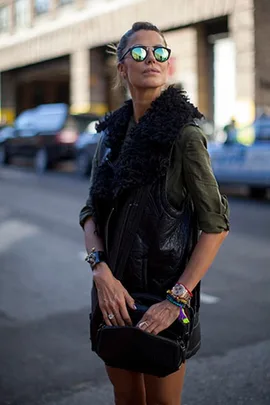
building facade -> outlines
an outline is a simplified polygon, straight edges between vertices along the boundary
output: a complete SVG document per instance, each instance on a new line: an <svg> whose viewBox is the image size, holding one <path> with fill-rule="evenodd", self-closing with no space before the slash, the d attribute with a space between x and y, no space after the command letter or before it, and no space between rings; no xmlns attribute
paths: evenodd
<svg viewBox="0 0 270 405"><path fill-rule="evenodd" d="M113 88L115 69L113 57L105 51L108 43L116 43L124 32L129 29L134 21L151 21L164 31L168 44L172 49L172 63L170 73L170 82L179 84L187 91L191 99L195 103L208 119L213 120L219 125L224 125L233 115L240 124L249 123L266 108L270 108L270 40L270 0L169 0L165 2L161 0L0 0L0 69L1 75L0 104L1 118L11 122L20 111L42 103L59 102L67 102L72 112L79 113L90 111L101 114L117 107L125 98L125 90Z"/></svg>

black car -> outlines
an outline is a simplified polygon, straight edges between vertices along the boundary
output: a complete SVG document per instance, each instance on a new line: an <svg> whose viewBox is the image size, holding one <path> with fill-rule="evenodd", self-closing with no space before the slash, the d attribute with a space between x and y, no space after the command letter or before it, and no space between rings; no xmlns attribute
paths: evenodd
<svg viewBox="0 0 270 405"><path fill-rule="evenodd" d="M97 121L92 121L87 127L77 140L75 145L76 149L76 163L77 171L82 177L90 175L92 166L92 162L93 158L98 142L100 138L100 133L97 133L95 128Z"/></svg>
<svg viewBox="0 0 270 405"><path fill-rule="evenodd" d="M88 124L92 121L97 119L96 115L89 114L79 115L74 115L70 114L67 104L57 103L59 104L44 104L32 109L26 110L19 115L16 119L13 127L7 127L0 131L0 163L8 165L13 157L19 156L32 159L34 163L35 170L39 173L41 173L57 164L58 162L75 158L75 145L80 133L84 131Z"/></svg>

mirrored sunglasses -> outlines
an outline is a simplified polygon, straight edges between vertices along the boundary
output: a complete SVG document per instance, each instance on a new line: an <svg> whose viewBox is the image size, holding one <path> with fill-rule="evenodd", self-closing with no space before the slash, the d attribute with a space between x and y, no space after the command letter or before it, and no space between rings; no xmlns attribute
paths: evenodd
<svg viewBox="0 0 270 405"><path fill-rule="evenodd" d="M134 61L140 62L144 61L147 57L149 53L149 49L152 49L154 56L156 60L157 61L162 63L167 61L170 57L171 51L169 48L160 46L155 47L151 48L152 47L139 46L135 46L130 48L125 52L120 61L122 61L129 52Z"/></svg>

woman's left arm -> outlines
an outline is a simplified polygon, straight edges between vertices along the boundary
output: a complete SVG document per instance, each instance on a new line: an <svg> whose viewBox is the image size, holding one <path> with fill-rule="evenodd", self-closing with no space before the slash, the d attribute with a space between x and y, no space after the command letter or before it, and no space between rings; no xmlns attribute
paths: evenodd
<svg viewBox="0 0 270 405"><path fill-rule="evenodd" d="M184 284L191 292L194 289L201 279L202 279L213 262L216 256L221 245L228 234L229 231L224 231L220 233L208 233L202 232L196 245L194 249L190 259L183 273L177 282Z"/></svg>
<svg viewBox="0 0 270 405"><path fill-rule="evenodd" d="M226 197L221 195L212 169L209 155L207 151L207 145L205 137L201 130L195 127L189 127L189 131L176 146L176 150L175 157L182 156L183 177L186 188L192 199L198 219L198 223L201 234L188 263L178 282L184 285L188 290L192 291L204 276L213 262L218 252L221 245L228 234L229 230L229 212L228 203ZM143 319L142 329L152 333L156 334L165 329L178 317L179 311L179 307L166 300L161 303L154 305L148 310Z"/></svg>
<svg viewBox="0 0 270 405"><path fill-rule="evenodd" d="M204 276L216 257L220 247L229 232L229 211L227 199L220 194L219 188L212 169L209 155L207 149L207 142L205 136L199 128L193 127L189 127L189 132L185 134L182 141L183 161L183 175L187 190L192 198L198 219L198 223L199 227L202 232L184 272L179 279L179 283L183 284L191 291L195 288L198 283Z"/></svg>

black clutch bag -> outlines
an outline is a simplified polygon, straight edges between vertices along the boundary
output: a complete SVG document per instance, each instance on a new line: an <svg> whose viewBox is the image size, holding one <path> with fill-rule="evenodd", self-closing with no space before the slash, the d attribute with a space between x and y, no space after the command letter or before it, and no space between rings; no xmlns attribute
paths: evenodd
<svg viewBox="0 0 270 405"><path fill-rule="evenodd" d="M99 327L97 335L97 342L96 351L99 357L109 366L152 375L160 377L164 377L178 370L181 365L185 361L188 343L192 328L194 314L192 308L187 308L186 310L190 323L186 324L179 320L177 320L168 328L157 335L151 334L140 329L136 326L144 314L151 305L161 302L164 298L157 297L150 294L132 294L138 310L130 310L130 316L132 320L133 326L117 327L119 326L106 326L103 322Z"/></svg>

